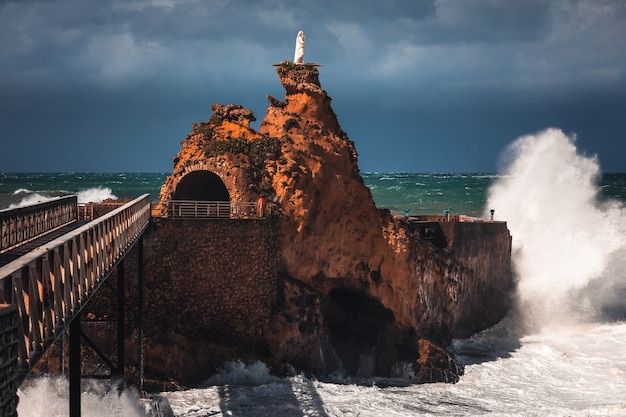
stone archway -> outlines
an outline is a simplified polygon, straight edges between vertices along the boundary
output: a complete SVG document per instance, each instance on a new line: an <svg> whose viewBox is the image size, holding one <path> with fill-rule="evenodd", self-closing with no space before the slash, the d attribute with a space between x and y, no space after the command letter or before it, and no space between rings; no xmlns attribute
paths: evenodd
<svg viewBox="0 0 626 417"><path fill-rule="evenodd" d="M228 190L219 176L214 173L207 170L198 170L187 173L178 183L172 198L174 200L210 201L230 201L230 195Z"/></svg>

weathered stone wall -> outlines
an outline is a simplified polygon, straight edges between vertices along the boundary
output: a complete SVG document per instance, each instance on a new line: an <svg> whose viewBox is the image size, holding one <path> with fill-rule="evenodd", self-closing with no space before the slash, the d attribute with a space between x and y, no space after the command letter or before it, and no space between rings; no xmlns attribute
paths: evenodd
<svg viewBox="0 0 626 417"><path fill-rule="evenodd" d="M191 384L214 373L224 360L237 358L256 357L259 352L270 351L262 330L269 319L276 296L277 267L280 260L277 225L274 220L194 220L155 219L144 238L145 298L146 335L149 340L146 345L146 376L171 378ZM127 263L132 269L133 261Z"/></svg>
<svg viewBox="0 0 626 417"><path fill-rule="evenodd" d="M276 224L271 220L187 220L153 219L152 227L144 238L146 297L146 315L161 322L173 321L172 327L188 326L187 333L196 334L214 333L227 334L233 333L233 337L253 338L257 335L255 323L263 324L269 313L269 305L275 297L277 257L278 252ZM159 310L153 311L150 300L159 301Z"/></svg>
<svg viewBox="0 0 626 417"><path fill-rule="evenodd" d="M17 325L18 317L17 308L13 305L0 305L0 417L10 417L17 416L17 406L19 399L17 395L17 383L16 378L17 374L18 346L18 330Z"/></svg>

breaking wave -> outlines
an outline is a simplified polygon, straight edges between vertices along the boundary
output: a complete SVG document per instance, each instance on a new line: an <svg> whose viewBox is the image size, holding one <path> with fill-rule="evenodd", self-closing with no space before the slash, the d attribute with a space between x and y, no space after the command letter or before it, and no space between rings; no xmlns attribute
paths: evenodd
<svg viewBox="0 0 626 417"><path fill-rule="evenodd" d="M21 188L13 192L13 196L21 198L18 202L10 204L8 208L10 209L27 206L52 200L52 199L72 194L77 194L78 204L97 203L109 199L117 199L110 188L106 187L95 187L79 191L77 193L71 193L63 190L51 191L33 191Z"/></svg>
<svg viewBox="0 0 626 417"><path fill-rule="evenodd" d="M560 129L549 129L534 135L523 136L509 146L506 156L507 166L503 176L495 181L488 193L488 207L495 209L496 217L506 221L513 239L512 258L517 283L520 312L529 324L541 325L575 319L594 319L606 313L609 306L615 306L615 292L626 294L624 278L626 226L624 205L616 201L601 201L597 182L601 173L597 158L583 155L576 149L575 138L566 136Z"/></svg>

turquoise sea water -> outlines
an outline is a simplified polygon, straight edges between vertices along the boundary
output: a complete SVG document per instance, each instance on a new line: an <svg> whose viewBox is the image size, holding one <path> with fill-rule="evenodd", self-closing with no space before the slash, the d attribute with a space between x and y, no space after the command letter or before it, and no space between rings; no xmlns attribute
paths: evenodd
<svg viewBox="0 0 626 417"><path fill-rule="evenodd" d="M443 210L449 208L451 214L461 214L478 217L482 215L485 209L487 198L487 189L499 175L482 173L466 174L401 173L364 173L363 177L366 184L371 190L373 199L379 208L386 208L397 214L403 214L408 211L409 215L428 214L441 214Z"/></svg>
<svg viewBox="0 0 626 417"><path fill-rule="evenodd" d="M488 188L502 175L486 173L456 174L424 173L390 173L372 172L362 174L365 183L371 190L373 199L379 208L387 208L396 214L403 215L407 209L411 215L426 214L441 214L445 208L451 208L450 213L481 217L491 208L486 206ZM168 174L164 173L2 173L0 177L0 210L13 205L22 205L64 195L77 194L80 202L85 203L110 198L136 197L145 193L150 194L152 200L158 200L160 189ZM626 174L604 174L598 181L598 191L600 199L610 198L626 202Z"/></svg>
<svg viewBox="0 0 626 417"><path fill-rule="evenodd" d="M73 194L78 195L79 203L98 202L108 198L122 198L129 197L134 198L149 192L152 200L158 200L160 189L168 174L162 173L0 173L0 210L12 206L30 204L56 197Z"/></svg>

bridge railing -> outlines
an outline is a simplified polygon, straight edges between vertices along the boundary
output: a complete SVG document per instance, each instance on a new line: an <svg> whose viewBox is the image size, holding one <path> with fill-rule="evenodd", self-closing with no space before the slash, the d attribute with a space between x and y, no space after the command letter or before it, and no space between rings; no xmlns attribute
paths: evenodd
<svg viewBox="0 0 626 417"><path fill-rule="evenodd" d="M275 204L271 203L262 205L252 202L207 201L169 200L163 200L152 203L152 217L179 218L193 218L216 219L255 219L273 216Z"/></svg>
<svg viewBox="0 0 626 417"><path fill-rule="evenodd" d="M47 233L51 232L78 219L77 204L77 196L67 196L28 206L11 209L0 210L0 253L3 253L11 249L28 242Z"/></svg>
<svg viewBox="0 0 626 417"><path fill-rule="evenodd" d="M22 374L30 368L47 346L52 343L77 314L147 227L150 219L150 200L148 193L119 208L80 227L0 268L0 303L16 304L19 315L19 335L18 355Z"/></svg>

